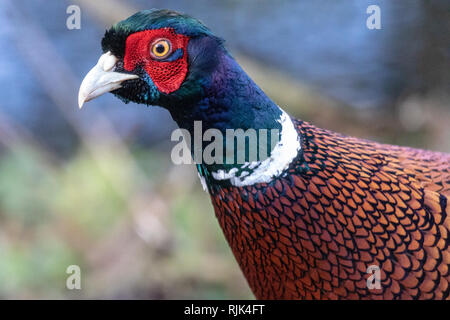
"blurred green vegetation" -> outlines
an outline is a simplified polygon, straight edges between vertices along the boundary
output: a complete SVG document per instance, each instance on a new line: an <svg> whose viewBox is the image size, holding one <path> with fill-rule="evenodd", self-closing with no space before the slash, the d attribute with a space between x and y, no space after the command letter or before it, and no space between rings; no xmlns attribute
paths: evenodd
<svg viewBox="0 0 450 320"><path fill-rule="evenodd" d="M193 186L197 182L193 167L172 168L168 163L168 156L152 151L137 149L131 155L133 163L142 169L139 173L146 176L136 177L126 171L130 164L123 163L124 156L113 151L102 154L102 163L107 165L101 168L88 152L82 149L71 159L62 163L50 163L41 151L30 145L15 145L14 151L3 151L0 157L0 252L0 297L13 298L90 298L94 297L111 298L253 298L220 231L207 196L201 189ZM66 268L73 264L80 265L82 272L82 291L69 291L65 286L67 277ZM154 187L146 195L160 205L145 204L141 206L132 203L140 193L133 182L143 179L154 182ZM167 173L173 177L164 183ZM181 174L185 179L181 181L175 178Z"/></svg>
<svg viewBox="0 0 450 320"><path fill-rule="evenodd" d="M159 124L153 131L162 142L150 141L149 133L141 141L133 136L133 125L157 110L119 106L129 114L134 113L134 117L127 118L115 108L107 96L90 103L89 111L76 109L76 95L82 73L95 63L89 55L97 57L100 39L105 27L136 11L133 1L76 1L83 9L83 33L64 29L68 2L54 1L47 7L36 3L43 15L54 14L59 18L38 21L39 10L8 0L0 4L9 3L12 7L5 31L9 37L1 38L8 46L7 54L16 46L18 54L2 61L10 63L23 62L25 72L15 71L20 65L10 65L11 75L26 75L10 82L24 83L29 75L34 88L15 92L18 100L13 107L0 109L0 298L147 298L236 299L253 297L216 220L208 194L203 192L193 166L175 166L171 163L169 138L164 130L171 126L158 118L144 128ZM231 47L234 56L269 96L293 116L330 130L382 142L450 152L450 128L449 97L416 91L406 92L389 105L381 105L376 108L356 108L328 97L272 65ZM82 291L66 289L67 267L74 264L82 268ZM22 123L9 114L22 102L29 102L18 111L39 122L35 126ZM67 149L59 153L50 147L54 137ZM121 132L114 126L121 122L129 124L128 131Z"/></svg>

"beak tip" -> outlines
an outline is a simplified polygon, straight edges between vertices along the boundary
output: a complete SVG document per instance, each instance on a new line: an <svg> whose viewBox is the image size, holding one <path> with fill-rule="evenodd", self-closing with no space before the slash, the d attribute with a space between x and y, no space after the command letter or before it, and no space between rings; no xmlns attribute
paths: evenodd
<svg viewBox="0 0 450 320"><path fill-rule="evenodd" d="M79 109L81 109L86 101L86 97L84 97L84 96L80 94L78 98L78 105Z"/></svg>

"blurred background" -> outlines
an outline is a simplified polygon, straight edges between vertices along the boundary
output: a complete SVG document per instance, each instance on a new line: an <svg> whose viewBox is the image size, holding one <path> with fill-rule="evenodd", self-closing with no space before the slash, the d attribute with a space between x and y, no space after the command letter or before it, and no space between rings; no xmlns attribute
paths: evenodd
<svg viewBox="0 0 450 320"><path fill-rule="evenodd" d="M292 115L324 128L381 142L450 152L450 2L446 0L350 0L280 1L256 0L221 0L73 1L45 0L23 1L1 0L0 8L0 298L151 298L191 298L196 299L253 298L216 221L208 195L203 192L193 165L174 166L170 159L170 134L176 125L162 108L124 104L109 94L89 103L80 111L77 107L77 92L82 79L101 54L100 41L108 26L142 9L166 8L182 11L200 19L218 35L226 39L228 48L254 80L280 105ZM373 3L381 7L381 30L368 30L366 8ZM66 268L70 265L80 265L82 290L68 290ZM81 8L81 29L70 30L66 27L67 7L74 4Z"/></svg>

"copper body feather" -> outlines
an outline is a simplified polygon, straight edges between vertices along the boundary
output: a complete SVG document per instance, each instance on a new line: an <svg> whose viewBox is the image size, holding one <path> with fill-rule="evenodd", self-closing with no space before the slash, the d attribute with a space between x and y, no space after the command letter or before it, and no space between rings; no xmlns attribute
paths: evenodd
<svg viewBox="0 0 450 320"><path fill-rule="evenodd" d="M305 122L294 121L302 138L303 156L308 168L299 160L292 163L286 174L268 183L242 187L229 187L211 186L210 191L216 215L235 256L255 296L261 299L449 299L450 263L449 235L450 227L450 155L402 147L385 145L342 135L317 128ZM379 267L381 289L368 289L368 267L373 265Z"/></svg>

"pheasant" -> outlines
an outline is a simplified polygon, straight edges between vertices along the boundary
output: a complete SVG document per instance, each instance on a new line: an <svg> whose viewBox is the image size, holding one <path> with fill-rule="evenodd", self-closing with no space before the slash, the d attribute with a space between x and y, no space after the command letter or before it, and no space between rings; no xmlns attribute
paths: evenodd
<svg viewBox="0 0 450 320"><path fill-rule="evenodd" d="M103 53L96 65L84 78L79 90L79 106L109 91L126 103L131 102L161 106L167 109L180 128L194 135L194 121L201 121L203 130L214 128L224 133L229 129L255 129L279 130L278 141L269 147L268 157L242 163L196 163L198 174L211 198L215 214L234 255L256 299L449 299L450 265L450 155L441 153L383 144L346 136L316 127L309 123L292 118L269 98L246 74L225 48L224 42L196 19L173 11L153 9L139 12L111 27L101 41Z"/></svg>

